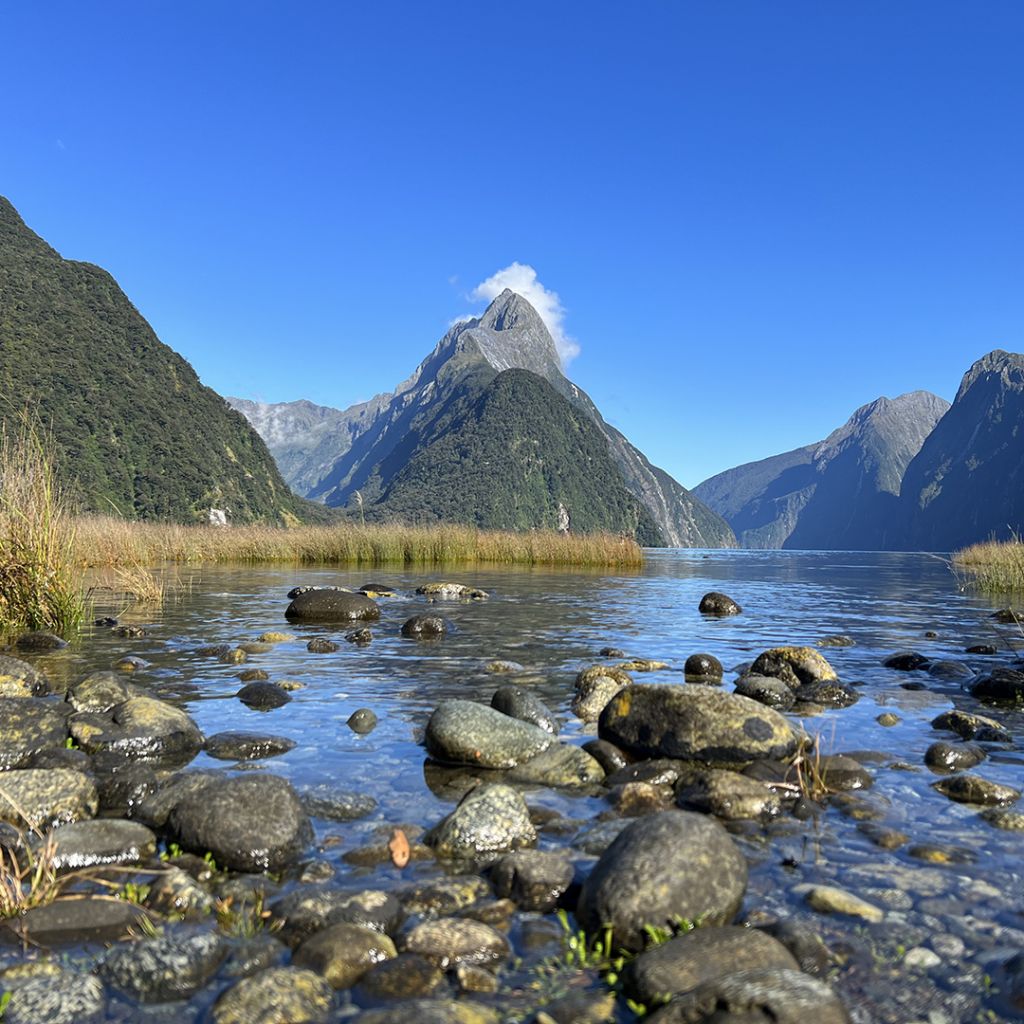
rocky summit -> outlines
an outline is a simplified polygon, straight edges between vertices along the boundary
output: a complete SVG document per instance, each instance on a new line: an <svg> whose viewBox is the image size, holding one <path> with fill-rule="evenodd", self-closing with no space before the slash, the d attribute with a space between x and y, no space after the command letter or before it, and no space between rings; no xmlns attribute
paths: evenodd
<svg viewBox="0 0 1024 1024"><path fill-rule="evenodd" d="M630 534L646 545L725 547L736 545L728 525L606 423L589 397L563 374L554 341L540 316L523 297L506 289L480 317L455 324L413 374L394 391L341 412L301 402L270 405L229 398L264 438L290 484L301 494L330 506L358 508L364 518L462 522L490 528L544 528L586 533L601 529Z"/></svg>

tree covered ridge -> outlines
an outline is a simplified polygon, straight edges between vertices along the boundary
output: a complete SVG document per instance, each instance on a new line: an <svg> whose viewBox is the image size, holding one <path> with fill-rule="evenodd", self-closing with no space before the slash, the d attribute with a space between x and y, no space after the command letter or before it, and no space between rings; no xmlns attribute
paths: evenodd
<svg viewBox="0 0 1024 1024"><path fill-rule="evenodd" d="M572 532L609 531L626 534L649 546L661 543L660 533L644 505L626 489L622 475L610 454L607 441L587 414L575 407L542 378L526 370L514 369L499 373L482 388L473 388L449 409L442 422L423 433L400 469L389 480L379 498L366 512L368 518L397 518L417 522L456 522L497 529L559 528L560 507L567 511Z"/></svg>
<svg viewBox="0 0 1024 1024"><path fill-rule="evenodd" d="M232 521L281 521L302 511L304 504L289 491L260 436L217 393L202 384L188 362L164 344L106 271L87 263L66 260L26 227L11 204L0 196L0 415L6 424L27 409L51 436L62 477L84 508L135 517L189 521L202 518L209 507L226 508Z"/></svg>

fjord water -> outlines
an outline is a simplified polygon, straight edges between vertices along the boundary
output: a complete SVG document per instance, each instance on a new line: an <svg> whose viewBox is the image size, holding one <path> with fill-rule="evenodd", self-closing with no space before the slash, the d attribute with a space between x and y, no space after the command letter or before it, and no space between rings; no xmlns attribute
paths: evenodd
<svg viewBox="0 0 1024 1024"><path fill-rule="evenodd" d="M681 683L684 659L696 652L712 653L726 666L725 690L761 650L781 644L815 645L832 634L846 634L855 646L821 648L844 682L858 687L859 703L802 720L809 733L821 735L822 752L874 751L864 760L875 778L873 788L814 817L734 830L752 869L744 913L755 923L773 916L798 920L820 934L841 963L833 982L857 1021L967 1021L993 1005L990 981L999 964L1024 945L1019 832L1000 831L979 818L979 808L953 803L929 787L937 779L924 765L924 752L935 740L955 738L931 729L932 718L953 707L992 713L967 695L962 682L885 668L883 658L901 649L962 662L974 671L1013 658L1024 644L1019 628L994 624L991 601L962 588L942 558L923 554L675 550L648 552L644 568L632 574L546 570L411 571L268 568L210 568L195 572L186 591L157 611L97 605L97 612L146 625L146 637L127 641L97 627L78 644L40 660L52 675L77 678L128 653L149 663L136 672L138 683L182 700L207 736L222 730L262 731L292 738L298 746L282 757L247 765L247 770L279 773L297 784L326 783L376 797L377 811L350 824L316 821L319 855L333 863L339 883L382 888L439 871L434 863L413 863L406 869L354 867L343 854L370 841L383 824L433 825L449 812L458 788L440 789L444 774L426 772L419 740L431 709L445 696L485 701L504 682L527 686L562 716L569 741L582 742L594 733L568 712L576 671L601 659L603 646L669 663L672 669L634 677L638 682ZM289 624L284 619L288 590L297 584L360 586L370 581L392 588L398 596L380 599L382 616L367 647L343 642L344 629ZM429 607L414 588L432 578L469 583L489 591L489 600L437 602L428 608L448 618L451 632L435 643L402 640L398 630L408 617ZM526 798L562 818L540 834L542 847L569 845L609 804L602 798L537 789ZM885 910L883 923L816 914L806 905L801 884L839 885ZM301 684L287 706L266 713L250 710L235 699L241 671L252 667ZM244 643L270 629L296 635L234 666L196 652L203 645ZM977 772L994 781L1020 787L1023 763L1017 743L993 748ZM707 590L725 591L744 607L740 616L714 620L697 614L699 599ZM867 819L901 831L909 840L897 850L881 849L857 828ZM374 709L380 724L366 736L351 732L345 721L360 706ZM1024 713L1000 708L995 714L1015 736L1024 735ZM311 654L305 647L312 636L329 636L341 645L331 654ZM503 676L486 672L485 664L498 659L516 662L523 669ZM966 655L965 648L979 642L995 645L998 656ZM889 729L875 721L882 711L895 711L901 721ZM191 767L225 767L202 754Z"/></svg>

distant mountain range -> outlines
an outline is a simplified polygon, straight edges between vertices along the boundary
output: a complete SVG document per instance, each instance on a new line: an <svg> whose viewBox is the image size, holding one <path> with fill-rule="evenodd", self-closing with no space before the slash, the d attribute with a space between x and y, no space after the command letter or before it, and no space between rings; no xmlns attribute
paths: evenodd
<svg viewBox="0 0 1024 1024"><path fill-rule="evenodd" d="M952 405L927 392L913 392L894 399L881 398L863 407L824 441L720 473L697 485L693 493L729 521L743 547L842 550L951 550L992 537L1005 539L1024 530L1024 356L996 350L975 363L966 374Z"/></svg>
<svg viewBox="0 0 1024 1024"><path fill-rule="evenodd" d="M262 439L217 393L202 385L188 362L164 345L107 272L87 263L66 260L26 226L11 203L0 196L0 420L12 431L25 409L52 439L62 476L83 508L131 517L204 521L211 507L226 510L230 522L291 520L315 511L289 491Z"/></svg>
<svg viewBox="0 0 1024 1024"><path fill-rule="evenodd" d="M493 301L481 317L454 325L410 377L391 392L341 412L303 402L265 404L229 397L266 441L289 483L302 495L335 507L358 507L365 518L466 522L489 528L565 527L583 532L599 529L627 532L646 544L709 547L736 546L730 527L606 423L589 397L563 375L554 341L539 315L524 298L507 289Z"/></svg>

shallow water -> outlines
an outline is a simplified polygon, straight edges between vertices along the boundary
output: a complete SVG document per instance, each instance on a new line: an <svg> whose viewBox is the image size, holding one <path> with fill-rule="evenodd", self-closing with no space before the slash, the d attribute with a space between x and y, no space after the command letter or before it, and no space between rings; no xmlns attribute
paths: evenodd
<svg viewBox="0 0 1024 1024"><path fill-rule="evenodd" d="M813 644L832 634L847 634L856 646L822 649L844 682L859 686L860 703L804 720L826 753L874 749L875 786L863 796L880 822L909 834L910 842L897 851L882 851L857 829L858 819L831 806L814 820L736 830L752 868L744 912L752 922L776 915L805 921L821 934L838 959L833 981L857 1021L963 1021L1014 1018L1000 1000L998 965L1024 944L1020 833L999 831L978 818L978 809L956 804L929 788L936 778L923 764L924 751L934 740L954 738L931 730L930 720L953 705L991 715L956 683L882 667L885 656L907 648L982 670L1024 647L1020 628L994 625L990 600L961 590L943 560L929 555L734 551L657 551L633 574L524 570L402 572L328 569L209 568L193 574L188 591L156 612L116 607L97 594L96 612L146 625L146 637L128 641L96 627L68 650L32 660L54 675L73 680L128 653L147 661L135 678L168 693L181 692L189 711L207 736L222 730L262 731L291 737L298 746L284 756L246 766L306 783L327 782L373 795L380 805L368 819L344 824L317 822L319 840L332 837L321 856L335 864L339 883L379 887L438 871L434 864L412 864L402 876L392 867L353 869L340 858L385 823L436 824L452 807L428 788L419 738L431 709L445 696L486 701L503 682L527 685L565 718L564 737L581 742L593 734L568 712L575 674L606 646L669 663L673 670L633 677L640 682L682 682L681 666L692 652L712 653L725 665L728 690L738 667L776 644ZM367 648L344 643L344 629L290 625L284 619L287 591L297 583L357 587L371 580L389 586L400 596L379 600L383 615ZM428 606L414 587L439 577L472 584L490 592L489 601L436 603L453 627L444 640L423 643L399 638L401 622ZM801 883L837 884L888 910L879 925L816 914L802 900ZM233 698L248 667L302 683L291 703L268 714L250 710ZM203 644L247 642L268 629L294 633L298 637L232 666L195 653ZM608 808L602 799L536 790L527 799L581 822ZM997 749L974 771L993 781L1021 786L1024 759L1017 744ZM719 620L702 618L695 609L707 590L723 590L743 605L743 615ZM374 709L380 722L370 735L357 736L344 723L360 706ZM952 847L951 864L925 863L910 850L923 843ZM482 670L492 658L518 662L525 671L498 677ZM905 964L907 951L924 947L941 961L923 969ZM305 645L313 635L342 641L333 654L310 654ZM1016 736L1024 736L1024 714L1003 709L993 712ZM974 642L995 643L1003 658L963 654ZM874 720L883 709L897 712L902 722L885 729ZM542 835L542 846L565 844L561 830ZM201 754L190 767L225 767Z"/></svg>

